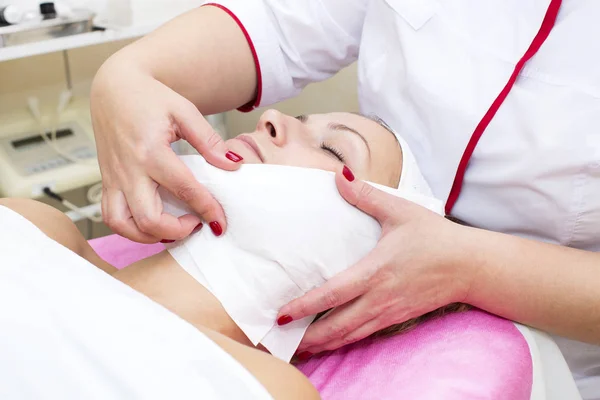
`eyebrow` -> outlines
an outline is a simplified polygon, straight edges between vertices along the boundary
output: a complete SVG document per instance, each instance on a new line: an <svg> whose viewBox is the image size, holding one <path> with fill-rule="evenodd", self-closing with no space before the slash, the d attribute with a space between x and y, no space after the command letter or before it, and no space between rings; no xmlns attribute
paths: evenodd
<svg viewBox="0 0 600 400"><path fill-rule="evenodd" d="M371 157L371 150L368 142L362 134L356 130L345 125L340 123L329 123L328 126L329 129L337 131L344 131L349 132L358 136L363 142L367 148L369 157ZM307 122L309 116L305 115L300 115L295 118L303 123Z"/></svg>
<svg viewBox="0 0 600 400"><path fill-rule="evenodd" d="M371 156L371 150L369 145L367 141L363 135L354 129L347 126L343 124L337 123L331 123L327 125L330 129L338 131L344 131L352 133L356 135L362 140L366 147L368 151L369 157Z"/></svg>

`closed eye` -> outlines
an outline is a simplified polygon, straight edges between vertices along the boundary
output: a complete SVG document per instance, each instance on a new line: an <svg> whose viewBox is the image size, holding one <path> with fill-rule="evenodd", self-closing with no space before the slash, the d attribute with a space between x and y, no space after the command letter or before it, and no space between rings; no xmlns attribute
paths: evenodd
<svg viewBox="0 0 600 400"><path fill-rule="evenodd" d="M337 159L342 163L345 163L345 158L343 154L337 149L325 143L322 143L320 147L322 149Z"/></svg>
<svg viewBox="0 0 600 400"><path fill-rule="evenodd" d="M345 158L342 152L334 147L324 142L320 144L320 148L326 152L331 156L334 157L342 163L345 163ZM309 120L307 115L300 115L295 117L298 120L303 123L305 123Z"/></svg>

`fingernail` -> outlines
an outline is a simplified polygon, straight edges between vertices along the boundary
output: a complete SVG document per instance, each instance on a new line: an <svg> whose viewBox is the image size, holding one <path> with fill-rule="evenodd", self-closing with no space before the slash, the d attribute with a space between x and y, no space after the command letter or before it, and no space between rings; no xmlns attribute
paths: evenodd
<svg viewBox="0 0 600 400"><path fill-rule="evenodd" d="M223 231L222 227L221 226L217 221L214 221L209 223L209 225L214 235L217 236L217 237L222 235Z"/></svg>
<svg viewBox="0 0 600 400"><path fill-rule="evenodd" d="M288 324L292 322L293 320L293 318L289 315L283 315L277 319L277 324L280 326Z"/></svg>
<svg viewBox="0 0 600 400"><path fill-rule="evenodd" d="M343 175L347 180L351 182L355 180L354 174L352 172L347 166L344 166L343 169Z"/></svg>
<svg viewBox="0 0 600 400"><path fill-rule="evenodd" d="M198 232L202 229L203 225L202 223L199 223L194 229L191 233L192 234L194 234Z"/></svg>
<svg viewBox="0 0 600 400"><path fill-rule="evenodd" d="M170 240L164 239L160 241L160 243L167 244L175 242L175 240Z"/></svg>
<svg viewBox="0 0 600 400"><path fill-rule="evenodd" d="M300 353L295 356L301 361L304 361L310 358L314 355L313 353L306 351L304 351Z"/></svg>
<svg viewBox="0 0 600 400"><path fill-rule="evenodd" d="M238 162L242 161L243 159L241 156L231 151L228 151L226 154L226 158L227 158L232 161L237 163Z"/></svg>

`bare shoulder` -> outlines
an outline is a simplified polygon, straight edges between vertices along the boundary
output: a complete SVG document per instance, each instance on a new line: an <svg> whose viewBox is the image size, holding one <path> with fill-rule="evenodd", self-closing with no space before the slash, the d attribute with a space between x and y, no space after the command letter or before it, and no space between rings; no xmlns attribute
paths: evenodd
<svg viewBox="0 0 600 400"><path fill-rule="evenodd" d="M0 198L0 205L8 208L23 216L39 228L45 234L50 238L71 250L106 272L111 273L117 269L104 261L97 255L71 220L63 213L53 207L35 200L16 198Z"/></svg>
<svg viewBox="0 0 600 400"><path fill-rule="evenodd" d="M208 337L232 356L240 363L264 386L274 399L279 400L320 400L320 395L307 378L300 371L290 364L284 362L265 352L241 344L223 335L208 329L198 328Z"/></svg>

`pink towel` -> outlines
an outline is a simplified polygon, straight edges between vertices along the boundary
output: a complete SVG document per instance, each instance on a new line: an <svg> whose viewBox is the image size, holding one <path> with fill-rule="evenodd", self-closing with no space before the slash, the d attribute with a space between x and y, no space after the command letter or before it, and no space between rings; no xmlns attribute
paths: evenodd
<svg viewBox="0 0 600 400"><path fill-rule="evenodd" d="M481 311L473 310L465 313L449 315L424 324L407 333L383 340L365 340L334 352L317 356L299 366L319 391L324 400L381 399L457 400L478 399L503 400L530 400L533 368L528 344L512 322L491 315ZM137 260L157 253L165 248L161 244L141 245L115 235L89 241L103 259L120 269Z"/></svg>
<svg viewBox="0 0 600 400"><path fill-rule="evenodd" d="M318 356L299 366L319 391L324 399L409 399L454 400L477 399L520 400L530 399L532 381L532 363L528 346L520 333L511 322L480 311L473 311L449 315L426 323L407 333L378 341L366 340L322 356Z"/></svg>

